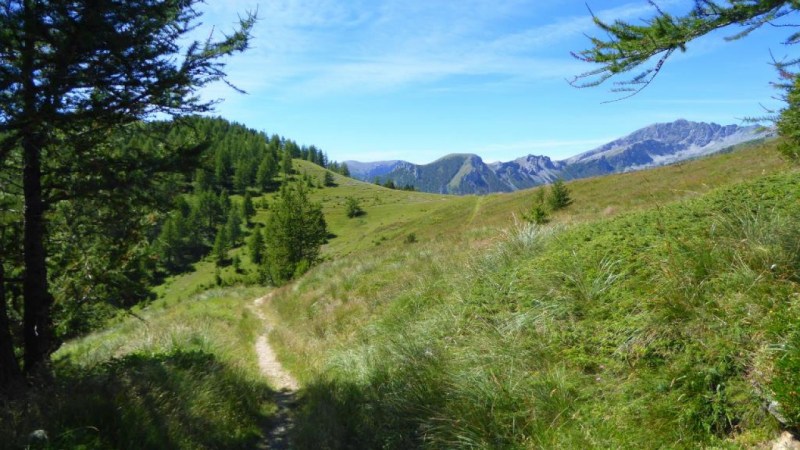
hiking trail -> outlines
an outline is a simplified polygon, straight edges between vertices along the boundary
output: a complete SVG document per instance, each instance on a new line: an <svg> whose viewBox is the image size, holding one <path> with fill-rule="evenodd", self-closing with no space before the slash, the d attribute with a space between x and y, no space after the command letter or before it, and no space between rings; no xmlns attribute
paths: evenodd
<svg viewBox="0 0 800 450"><path fill-rule="evenodd" d="M263 330L256 340L255 347L259 369L262 375L270 380L271 384L276 390L274 399L277 407L277 412L268 434L267 440L261 448L276 450L288 449L288 434L292 427L291 410L295 405L298 384L295 378L282 366L268 340L269 333L272 329L270 320L261 309L264 302L270 300L273 294L271 293L254 300L250 308L263 324Z"/></svg>

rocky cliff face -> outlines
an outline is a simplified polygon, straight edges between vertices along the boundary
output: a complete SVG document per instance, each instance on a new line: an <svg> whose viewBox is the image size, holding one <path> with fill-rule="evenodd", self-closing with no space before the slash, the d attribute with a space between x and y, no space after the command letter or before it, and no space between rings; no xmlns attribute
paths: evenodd
<svg viewBox="0 0 800 450"><path fill-rule="evenodd" d="M554 162L547 156L528 155L509 162L500 162L491 164L490 167L502 182L512 190L516 190L525 189L539 185L549 183L557 179L560 175L564 167L564 163L559 161Z"/></svg>
<svg viewBox="0 0 800 450"><path fill-rule="evenodd" d="M350 161L344 161L348 168L352 177L366 181L373 181L376 177L380 178L390 172L403 163L410 164L403 161L393 160L389 161L366 162Z"/></svg>
<svg viewBox="0 0 800 450"><path fill-rule="evenodd" d="M475 154L455 154L446 156L427 165L418 165L401 161L370 163L347 162L352 174L357 178L370 182L377 176L383 181L391 179L398 186L412 185L420 191L453 194L481 194L514 191L552 182L557 178L572 179L645 169L711 154L744 142L771 137L775 133L762 130L755 126L745 127L679 120L674 122L650 125L624 137L562 161L553 161L547 156L528 155L511 161L486 164ZM360 169L361 165L372 164L371 171Z"/></svg>
<svg viewBox="0 0 800 450"><path fill-rule="evenodd" d="M650 125L618 140L613 141L593 150L575 156L564 161L568 165L585 165L603 158L616 171L628 171L661 165L710 154L740 143L763 137L766 133L760 132L757 126L742 127L735 125L722 126L714 123L691 122L686 120L679 120L674 122Z"/></svg>

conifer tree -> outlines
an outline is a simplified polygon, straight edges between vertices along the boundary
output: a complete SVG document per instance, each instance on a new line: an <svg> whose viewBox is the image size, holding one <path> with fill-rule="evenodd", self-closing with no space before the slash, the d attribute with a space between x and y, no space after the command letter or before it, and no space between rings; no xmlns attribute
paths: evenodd
<svg viewBox="0 0 800 450"><path fill-rule="evenodd" d="M263 262L264 248L264 238L260 226L254 229L252 234L248 242L248 249L251 261L255 264L259 265Z"/></svg>
<svg viewBox="0 0 800 450"><path fill-rule="evenodd" d="M549 220L549 215L545 205L545 189L541 187L535 191L534 201L529 211L523 213L523 218L532 223L539 225L546 224Z"/></svg>
<svg viewBox="0 0 800 450"><path fill-rule="evenodd" d="M271 212L264 230L264 236L266 247L264 264L266 273L272 283L277 284L285 282L309 267L317 261L320 249L327 238L327 228L321 205L310 202L302 184L283 185L276 200L271 207Z"/></svg>
<svg viewBox="0 0 800 450"><path fill-rule="evenodd" d="M325 171L324 176L323 182L325 186L330 187L335 185L335 180L333 174L329 171Z"/></svg>
<svg viewBox="0 0 800 450"><path fill-rule="evenodd" d="M211 110L213 103L202 101L195 93L199 87L224 78L220 58L246 49L254 17L244 18L239 29L218 40L189 43L182 55L179 45L196 26L200 15L194 8L197 0L142 0L134 2L100 2L84 0L65 2L46 0L6 0L0 8L0 142L0 163L15 157L20 163L18 173L23 185L24 206L21 221L24 225L23 248L24 278L23 282L24 314L23 322L24 370L29 374L45 364L50 353L56 348L51 310L54 300L48 281L46 212L59 200L90 199L92 192L103 189L114 193L113 187L103 183L118 181L105 169L116 165L106 160L113 156L117 163L146 171L143 165L157 159L160 164L149 167L151 175L170 165L180 165L165 153L154 159L147 153L141 153L142 158L115 155L101 144L108 141L109 132L159 114L178 116ZM68 190L51 190L50 182L64 184L69 181ZM65 193L62 199L49 198L50 192ZM59 175L69 168L71 180ZM94 164L77 164L87 158L92 158ZM14 361L0 361L2 365L18 363Z"/></svg>
<svg viewBox="0 0 800 450"><path fill-rule="evenodd" d="M548 198L548 203L552 211L556 211L564 208L570 205L572 201L569 190L566 186L563 180L559 178L551 185Z"/></svg>
<svg viewBox="0 0 800 450"><path fill-rule="evenodd" d="M227 261L227 253L230 248L230 240L228 234L229 228L225 226L221 226L217 232L212 250L212 257L217 267L224 265Z"/></svg>
<svg viewBox="0 0 800 450"><path fill-rule="evenodd" d="M293 169L292 162L292 154L288 148L284 150L282 157L281 168L284 176L284 180L287 180L289 175L292 174Z"/></svg>
<svg viewBox="0 0 800 450"><path fill-rule="evenodd" d="M238 205L234 205L229 208L228 218L225 225L227 229L227 236L230 247L235 247L240 241L242 233L241 227L242 223L242 217Z"/></svg>
<svg viewBox="0 0 800 450"><path fill-rule="evenodd" d="M348 218L353 218L361 216L365 214L365 212L356 198L352 197L348 197L346 200L346 214Z"/></svg>
<svg viewBox="0 0 800 450"><path fill-rule="evenodd" d="M605 37L590 37L591 47L582 51L573 53L573 57L597 67L572 78L571 85L578 87L594 87L622 74L633 72L631 78L614 81L613 92L622 93L624 98L635 95L651 84L663 68L668 59L678 51L685 52L687 43L719 29L739 27L738 31L728 36L728 41L744 38L757 29L767 24L785 27L789 29L798 27L789 20L779 21L797 13L800 7L797 1L747 0L729 0L725 3L708 0L696 0L692 9L684 15L673 15L659 8L656 2L650 2L654 8L652 17L640 23L630 23L620 20L606 22L594 15L594 22ZM774 83L786 105L776 117L766 117L777 122L779 133L788 140L780 148L785 155L797 162L800 151L800 121L797 117L800 93L800 78L796 68L800 59L790 58L782 61L772 61L778 72L778 81ZM791 45L800 43L800 33L791 30L783 44Z"/></svg>
<svg viewBox="0 0 800 450"><path fill-rule="evenodd" d="M273 180L277 174L277 163L271 150L269 148L258 167L256 175L256 185L262 192L266 192L272 186Z"/></svg>
<svg viewBox="0 0 800 450"><path fill-rule="evenodd" d="M242 209L245 221L248 224L250 224L250 220L256 213L255 207L252 198L252 196L248 190L244 196L242 205Z"/></svg>
<svg viewBox="0 0 800 450"><path fill-rule="evenodd" d="M665 62L677 51L685 51L688 42L718 29L738 25L744 29L732 38L740 39L758 28L779 18L797 12L797 3L790 1L750 0L731 0L725 5L707 0L698 0L690 11L682 16L675 16L660 9L655 2L650 2L654 6L653 17L640 24L634 24L619 20L609 23L594 16L594 22L608 39L590 37L592 47L572 55L585 62L600 65L596 69L580 74L573 79L573 84L579 87L596 86L617 75L635 70L653 62L651 66L634 75L630 80L617 82L628 93L638 92L649 84L661 70ZM786 42L790 44L800 41L800 35L792 34Z"/></svg>

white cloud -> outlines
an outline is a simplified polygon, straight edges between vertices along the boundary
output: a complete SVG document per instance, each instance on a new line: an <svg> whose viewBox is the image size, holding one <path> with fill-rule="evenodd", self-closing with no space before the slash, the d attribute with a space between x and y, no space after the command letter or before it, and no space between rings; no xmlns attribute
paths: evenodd
<svg viewBox="0 0 800 450"><path fill-rule="evenodd" d="M536 12L547 5L547 1L517 0L412 1L402 0L357 0L345 2L330 0L265 0L257 1L215 2L211 10L222 23L236 11L258 9L260 18L251 51L231 61L229 71L231 81L249 91L262 91L281 96L317 96L344 92L355 93L395 89L414 84L435 82L454 76L478 76L489 75L530 82L544 79L565 78L585 70L585 66L570 58L566 49L554 53L552 49L595 28L588 14L549 19L536 16ZM653 7L639 1L595 11L599 17L630 19L650 15ZM529 19L531 26L505 27L505 22L517 16Z"/></svg>

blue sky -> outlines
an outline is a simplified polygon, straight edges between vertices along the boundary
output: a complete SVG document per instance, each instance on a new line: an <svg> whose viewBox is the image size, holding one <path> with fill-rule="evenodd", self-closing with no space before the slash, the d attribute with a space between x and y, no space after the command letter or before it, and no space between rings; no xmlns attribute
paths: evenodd
<svg viewBox="0 0 800 450"><path fill-rule="evenodd" d="M574 89L565 80L594 67L571 58L569 52L583 49L589 44L585 34L597 35L584 0L210 0L203 8L205 25L224 31L230 29L240 12L257 9L260 19L255 28L251 51L228 60L228 80L249 93L242 96L220 83L203 89L202 96L223 99L216 114L256 129L278 134L323 149L332 160L371 161L397 158L424 164L450 153L476 153L488 162L509 160L531 153L563 159L653 123L683 119L740 125L742 118L764 115L764 108L780 107L770 83L776 79L769 51L779 58L791 56L790 49L780 43L790 33L786 28L766 27L739 41L727 42L724 38L740 30L732 28L691 42L686 53L674 55L652 85L631 99L603 104L617 97L610 84L590 89ZM652 16L653 10L646 0L587 0L594 13L604 18L621 18L632 22ZM682 0L662 0L658 5L675 13L688 11L694 2Z"/></svg>

